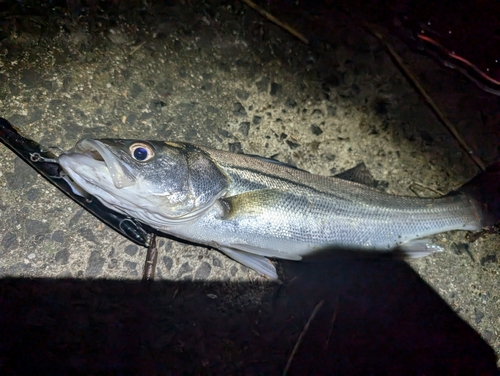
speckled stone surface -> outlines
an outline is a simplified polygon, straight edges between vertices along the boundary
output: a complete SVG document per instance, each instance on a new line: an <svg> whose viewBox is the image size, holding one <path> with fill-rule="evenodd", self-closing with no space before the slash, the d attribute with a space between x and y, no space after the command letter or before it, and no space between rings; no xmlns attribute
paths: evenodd
<svg viewBox="0 0 500 376"><path fill-rule="evenodd" d="M140 284L146 251L115 233L52 187L2 145L0 151L0 284L3 334L12 339L0 347L0 371L31 370L14 356L24 341L46 349L30 359L44 370L161 374L200 373L211 369L214 373L273 374L281 372L312 310L322 299L326 302L299 350L293 374L317 369L319 358L332 373L441 374L459 370L492 372L500 346L500 237L491 233L470 244L463 232L438 235L435 239L445 252L409 262L345 255L303 263L275 262L283 285L272 283L213 249L160 239L155 284L147 290ZM40 19L28 17L0 41L0 114L27 136L45 145L69 148L82 138L127 138L186 141L227 150L271 157L317 174L332 175L364 162L376 180L391 194L414 195L410 184L417 183L445 192L456 188L480 172L398 69L380 42L355 24L344 24L324 41L307 46L239 2L188 4L172 6L144 5L109 16L98 12L92 23L59 14L60 28L47 28ZM488 162L498 157L498 131L484 119L499 119L499 98L479 90L470 82L421 55L411 53L395 40L399 52L478 155ZM432 196L433 191L422 189L417 193Z"/></svg>

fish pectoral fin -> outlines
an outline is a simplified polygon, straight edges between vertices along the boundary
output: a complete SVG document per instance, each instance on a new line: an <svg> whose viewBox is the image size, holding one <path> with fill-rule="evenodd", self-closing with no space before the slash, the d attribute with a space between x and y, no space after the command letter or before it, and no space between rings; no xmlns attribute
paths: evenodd
<svg viewBox="0 0 500 376"><path fill-rule="evenodd" d="M404 243L398 246L398 250L402 252L404 257L411 258L418 258L426 256L432 253L441 252L443 251L443 248L439 246L434 244L428 239L416 239Z"/></svg>
<svg viewBox="0 0 500 376"><path fill-rule="evenodd" d="M228 247L224 246L219 246L218 249L234 260L240 263L273 280L277 280L278 278L275 267L268 259L263 256L258 255L242 251Z"/></svg>
<svg viewBox="0 0 500 376"><path fill-rule="evenodd" d="M276 207L279 202L287 198L287 192L277 189L262 189L260 190L249 191L240 194L228 197L222 198L220 200L224 208L224 215L222 219L226 220L233 219L238 216L245 215L262 215L269 211L269 208Z"/></svg>

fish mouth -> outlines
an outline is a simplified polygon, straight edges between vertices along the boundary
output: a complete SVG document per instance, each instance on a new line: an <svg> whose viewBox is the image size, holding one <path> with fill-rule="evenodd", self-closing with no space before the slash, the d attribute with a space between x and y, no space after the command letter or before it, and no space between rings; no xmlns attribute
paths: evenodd
<svg viewBox="0 0 500 376"><path fill-rule="evenodd" d="M80 162L86 164L90 167L101 169L106 167L115 187L121 189L132 185L136 183L136 178L127 165L120 161L116 155L112 152L110 147L101 141L88 139L83 139L77 143L71 152L75 154L84 157ZM74 171L78 173L78 169Z"/></svg>

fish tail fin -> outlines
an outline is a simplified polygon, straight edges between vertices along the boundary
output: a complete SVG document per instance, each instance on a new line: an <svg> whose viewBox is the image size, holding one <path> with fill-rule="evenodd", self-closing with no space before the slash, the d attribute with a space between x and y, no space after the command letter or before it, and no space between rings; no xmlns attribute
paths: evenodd
<svg viewBox="0 0 500 376"><path fill-rule="evenodd" d="M482 221L482 226L485 227L499 224L500 220L500 161L497 162L488 167L486 170L478 175L458 189L458 191L466 194L476 202L481 211Z"/></svg>

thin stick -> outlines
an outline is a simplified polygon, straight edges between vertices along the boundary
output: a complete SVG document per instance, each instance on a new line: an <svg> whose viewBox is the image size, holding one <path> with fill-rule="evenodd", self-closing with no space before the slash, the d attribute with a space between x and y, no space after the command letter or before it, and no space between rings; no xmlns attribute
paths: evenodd
<svg viewBox="0 0 500 376"><path fill-rule="evenodd" d="M286 376L295 355L303 339L309 328L310 324L323 304L325 300L321 300L316 306L310 316L302 331L299 336L290 356L283 372L283 376Z"/></svg>
<svg viewBox="0 0 500 376"><path fill-rule="evenodd" d="M132 55L140 49L146 42L145 41L141 43L133 48L129 53L129 55Z"/></svg>
<svg viewBox="0 0 500 376"><path fill-rule="evenodd" d="M339 299L339 296L337 296L331 321L328 336L325 344L325 348L328 348L330 340L334 325L335 322L337 317L337 311Z"/></svg>
<svg viewBox="0 0 500 376"><path fill-rule="evenodd" d="M152 234L151 237L148 248L144 268L143 273L143 277L142 279L143 283L150 283L154 278L155 271L157 262L158 250L156 244L156 238L155 234Z"/></svg>
<svg viewBox="0 0 500 376"><path fill-rule="evenodd" d="M309 44L309 42L303 35L292 28L292 27L285 23L280 21L271 14L260 7L252 1L250 0L241 0L255 10L270 21L274 23L280 27L284 29L299 39L305 44Z"/></svg>
<svg viewBox="0 0 500 376"><path fill-rule="evenodd" d="M473 150L468 145L458 132L452 123L448 120L425 90L420 84L415 76L406 65L392 46L376 28L374 25L368 23L364 23L364 26L381 41L384 43L392 57L393 57L399 66L416 87L419 92L429 104L438 117L445 125L473 161L480 169L484 171L486 167L480 158L474 154Z"/></svg>
<svg viewBox="0 0 500 376"><path fill-rule="evenodd" d="M416 195L420 197L420 195L416 192L414 191L413 186L418 186L424 189L427 189L435 193L440 196L444 196L444 193L438 190L428 186L422 184L417 182L412 182L410 186L410 190L412 190Z"/></svg>

